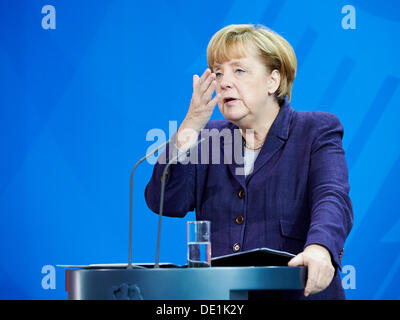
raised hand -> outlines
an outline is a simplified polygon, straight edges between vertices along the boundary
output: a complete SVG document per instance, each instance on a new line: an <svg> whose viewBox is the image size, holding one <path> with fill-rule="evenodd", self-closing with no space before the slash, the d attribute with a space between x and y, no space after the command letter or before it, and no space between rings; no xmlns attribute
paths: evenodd
<svg viewBox="0 0 400 320"><path fill-rule="evenodd" d="M194 75L193 78L193 93L189 109L185 118L178 130L177 142L177 146L181 148L189 146L196 141L199 133L205 126L209 120L216 105L219 98L218 93L213 99L212 96L216 87L216 77L214 73L212 73L210 69L206 69L202 76Z"/></svg>

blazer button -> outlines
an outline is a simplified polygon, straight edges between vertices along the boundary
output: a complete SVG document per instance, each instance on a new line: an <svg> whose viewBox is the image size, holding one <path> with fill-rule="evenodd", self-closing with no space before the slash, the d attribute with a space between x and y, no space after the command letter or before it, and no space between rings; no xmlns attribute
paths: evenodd
<svg viewBox="0 0 400 320"><path fill-rule="evenodd" d="M240 249L240 244L238 243L236 243L234 244L232 250L233 248L233 252L238 252Z"/></svg>
<svg viewBox="0 0 400 320"><path fill-rule="evenodd" d="M237 216L235 220L235 222L239 225L241 225L242 224L244 220L243 216Z"/></svg>
<svg viewBox="0 0 400 320"><path fill-rule="evenodd" d="M241 199L243 199L245 197L245 193L244 189L241 189L238 193L238 197Z"/></svg>

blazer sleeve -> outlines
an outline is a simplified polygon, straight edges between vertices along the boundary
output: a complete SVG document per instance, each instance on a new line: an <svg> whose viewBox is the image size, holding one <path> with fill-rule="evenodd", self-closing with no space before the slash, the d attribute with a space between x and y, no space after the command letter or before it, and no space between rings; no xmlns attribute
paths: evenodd
<svg viewBox="0 0 400 320"><path fill-rule="evenodd" d="M196 174L195 165L190 162L189 153L182 155L179 159L169 166L166 177L163 210L163 215L174 217L184 217L189 211L193 211L195 206L195 176ZM148 206L154 213L159 213L160 205L161 183L162 175L167 164L173 157L177 155L179 151L175 145L176 133L167 145L163 153L159 156L153 169L153 173L151 178L145 189L145 199Z"/></svg>
<svg viewBox="0 0 400 320"><path fill-rule="evenodd" d="M353 215L352 204L349 195L350 186L348 180L348 170L342 145L343 128L339 120L335 115L328 113L323 113L318 123L321 123L311 147L311 153L309 175L309 199L311 207L311 215L310 226L305 247L311 244L321 244L329 250L335 267L341 267L341 256L345 240L350 232L353 224Z"/></svg>

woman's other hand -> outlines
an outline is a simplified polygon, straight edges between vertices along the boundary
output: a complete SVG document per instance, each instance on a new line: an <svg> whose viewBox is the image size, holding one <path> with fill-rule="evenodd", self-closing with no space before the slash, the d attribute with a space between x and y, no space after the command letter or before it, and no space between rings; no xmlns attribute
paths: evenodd
<svg viewBox="0 0 400 320"><path fill-rule="evenodd" d="M304 251L297 255L289 261L288 266L307 266L308 270L308 277L304 293L306 297L310 294L314 294L319 292L327 288L331 282L333 278L335 270L333 266L331 261L331 257L329 251L324 247L320 245L315 244L311 244L304 249Z"/></svg>

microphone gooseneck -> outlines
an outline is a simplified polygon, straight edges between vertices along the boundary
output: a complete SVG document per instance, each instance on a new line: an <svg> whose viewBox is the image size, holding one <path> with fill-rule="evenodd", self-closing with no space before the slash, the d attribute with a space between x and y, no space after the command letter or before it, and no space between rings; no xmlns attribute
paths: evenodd
<svg viewBox="0 0 400 320"><path fill-rule="evenodd" d="M163 171L163 173L161 179L161 183L160 204L159 216L158 231L157 244L156 257L156 261L154 267L155 268L159 268L159 256L160 242L161 228L163 209L164 199L166 174L170 165L176 161L182 154L186 153L191 149L195 147L199 144L203 142L206 138L203 138L199 140L194 144L182 152L178 152L178 155L173 158L168 162Z"/></svg>
<svg viewBox="0 0 400 320"><path fill-rule="evenodd" d="M145 160L156 152L163 148L170 140L169 140L164 143L148 154L147 154L138 161L134 166L131 173L130 178L130 198L129 227L129 257L127 269L139 268L143 268L142 267L138 266L133 266L132 263L132 219L132 208L133 188L133 176L137 166Z"/></svg>

